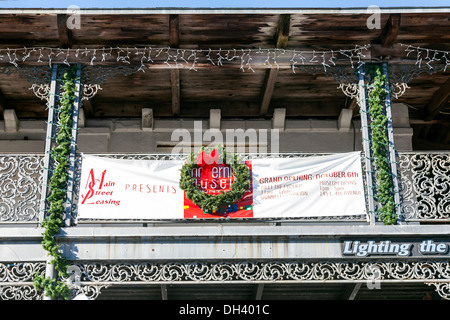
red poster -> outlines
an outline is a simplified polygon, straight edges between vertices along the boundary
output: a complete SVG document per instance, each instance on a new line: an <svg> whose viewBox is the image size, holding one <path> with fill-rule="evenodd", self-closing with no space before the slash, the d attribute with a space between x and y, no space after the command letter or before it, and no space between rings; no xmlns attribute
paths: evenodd
<svg viewBox="0 0 450 320"><path fill-rule="evenodd" d="M253 196L252 173L252 165L251 161L247 161L244 163L248 166L250 174L250 186L242 197L237 203L222 207L215 211L203 211L200 207L196 205L184 195L184 218L224 218L228 217L233 218L253 218ZM225 164L217 164L206 173L204 168L200 168L194 169L192 174L196 179L196 186L201 190L209 194L217 194L221 192L229 191L234 179L231 168Z"/></svg>

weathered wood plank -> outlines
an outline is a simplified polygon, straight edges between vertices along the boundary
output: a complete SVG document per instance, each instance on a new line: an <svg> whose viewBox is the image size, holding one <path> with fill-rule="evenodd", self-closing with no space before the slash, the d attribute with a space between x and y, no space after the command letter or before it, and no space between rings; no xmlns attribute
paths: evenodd
<svg viewBox="0 0 450 320"><path fill-rule="evenodd" d="M425 109L426 111L425 120L432 120L447 103L449 101L450 97L450 78L448 78L446 82L437 90L428 104Z"/></svg>

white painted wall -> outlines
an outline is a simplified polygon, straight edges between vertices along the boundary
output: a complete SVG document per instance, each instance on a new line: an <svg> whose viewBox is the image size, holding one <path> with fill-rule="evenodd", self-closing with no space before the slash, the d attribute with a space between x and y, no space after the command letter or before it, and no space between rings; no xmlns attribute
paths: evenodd
<svg viewBox="0 0 450 320"><path fill-rule="evenodd" d="M153 129L143 128L141 119L128 120L124 119L106 119L100 120L84 119L84 127L79 128L78 139L78 152L90 153L171 153L172 148L180 141L171 141L172 132L177 129L186 129L190 132L193 140L194 120L188 119L178 119L174 120L154 119ZM309 152L313 153L344 152L362 149L361 136L361 126L358 117L354 117L349 127L345 128L336 120L293 120L281 118L285 125L280 124L280 117L274 120L220 120L220 129L225 140L227 129L255 129L258 134L258 129L266 129L268 133L268 152L275 151L270 149L271 144L270 135L271 130L275 127L279 129L279 152ZM46 121L26 120L20 120L17 132L6 132L4 121L0 121L0 153L44 153ZM393 114L395 146L398 151L412 151L412 130L409 125L408 108L403 104L394 104L392 110ZM201 123L203 132L208 129L211 121L203 119ZM215 117L214 126L218 127L216 113L211 113Z"/></svg>

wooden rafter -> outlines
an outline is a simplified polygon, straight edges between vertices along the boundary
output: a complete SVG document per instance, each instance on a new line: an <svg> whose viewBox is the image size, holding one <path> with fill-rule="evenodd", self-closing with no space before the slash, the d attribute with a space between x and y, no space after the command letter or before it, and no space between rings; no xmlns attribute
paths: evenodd
<svg viewBox="0 0 450 320"><path fill-rule="evenodd" d="M424 117L426 121L428 121L432 120L447 103L449 101L450 97L450 78L448 78L446 82L437 90L428 104L425 109L426 111L425 117Z"/></svg>
<svg viewBox="0 0 450 320"><path fill-rule="evenodd" d="M277 31L275 36L275 40L276 48L285 48L287 47L290 29L290 15L288 14L281 14L278 21Z"/></svg>
<svg viewBox="0 0 450 320"><path fill-rule="evenodd" d="M170 71L171 75L170 80L171 78L171 82L172 112L175 117L180 114L180 73L178 69L171 69ZM179 16L173 14L169 16L169 31L170 35L169 42L169 46L177 48L179 45Z"/></svg>
<svg viewBox="0 0 450 320"><path fill-rule="evenodd" d="M169 30L170 34L169 45L171 47L178 47L179 43L179 17L180 16L173 14L169 16Z"/></svg>
<svg viewBox="0 0 450 320"><path fill-rule="evenodd" d="M71 31L67 26L67 20L68 16L65 14L58 14L57 17L57 23L58 33L60 45L61 48L71 48L72 46L72 35Z"/></svg>
<svg viewBox="0 0 450 320"><path fill-rule="evenodd" d="M93 117L95 113L95 109L94 104L91 97L91 99L88 99L82 100L82 106L83 108L85 113L85 117Z"/></svg>
<svg viewBox="0 0 450 320"><path fill-rule="evenodd" d="M265 82L263 95L260 110L260 115L267 115L268 110L272 96L275 86L278 73L278 68L272 68L267 71ZM283 14L279 16L278 24L275 39L276 48L285 48L287 47L290 28L290 14Z"/></svg>
<svg viewBox="0 0 450 320"><path fill-rule="evenodd" d="M7 110L7 101L2 91L0 89L0 113L1 115L6 108Z"/></svg>
<svg viewBox="0 0 450 320"><path fill-rule="evenodd" d="M399 14L390 14L389 18L380 35L379 39L381 43L382 47L386 48L387 47L391 47L395 42L397 38L399 32L401 19L401 15Z"/></svg>
<svg viewBox="0 0 450 320"><path fill-rule="evenodd" d="M348 109L354 110L353 111L353 115L357 115L358 114L360 109L356 98L354 100L353 98L349 106L348 105Z"/></svg>
<svg viewBox="0 0 450 320"><path fill-rule="evenodd" d="M266 74L265 84L264 88L264 92L260 109L260 115L264 116L265 115L267 114L271 99L274 89L276 82L276 81L278 74L278 69L274 68L273 68L269 70L268 70Z"/></svg>

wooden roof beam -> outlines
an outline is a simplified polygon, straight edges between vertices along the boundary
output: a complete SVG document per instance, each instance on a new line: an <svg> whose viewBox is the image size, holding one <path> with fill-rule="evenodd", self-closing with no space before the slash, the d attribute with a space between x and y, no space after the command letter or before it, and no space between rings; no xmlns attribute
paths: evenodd
<svg viewBox="0 0 450 320"><path fill-rule="evenodd" d="M82 107L84 110L86 118L87 117L93 117L95 113L95 109L94 102L91 100L94 98L89 98L91 99L83 99L82 102Z"/></svg>
<svg viewBox="0 0 450 320"><path fill-rule="evenodd" d="M438 114L441 109L445 107L450 98L450 78L448 78L446 82L437 90L428 104L425 109L426 111L424 118L427 122L431 120Z"/></svg>
<svg viewBox="0 0 450 320"><path fill-rule="evenodd" d="M401 19L401 15L399 14L390 14L389 18L380 35L379 39L382 46L382 47L386 48L387 47L391 47L395 42L397 38L399 32Z"/></svg>
<svg viewBox="0 0 450 320"><path fill-rule="evenodd" d="M179 69L170 69L171 77L171 92L172 102L171 100L172 108L172 114L177 117L180 113L180 74ZM169 47L179 48L179 16L175 14L171 14L169 17Z"/></svg>
<svg viewBox="0 0 450 320"><path fill-rule="evenodd" d="M169 34L170 32L169 39L169 46L175 48L179 47L179 16L175 14L171 14L169 17Z"/></svg>
<svg viewBox="0 0 450 320"><path fill-rule="evenodd" d="M267 115L268 110L274 89L276 82L276 81L278 74L278 69L274 68L272 68L266 72L266 75L264 87L264 91L260 109L260 115L263 116Z"/></svg>
<svg viewBox="0 0 450 320"><path fill-rule="evenodd" d="M290 14L281 14L279 18L278 23L277 30L275 36L275 40L276 48L285 48L287 47L290 29Z"/></svg>
<svg viewBox="0 0 450 320"><path fill-rule="evenodd" d="M264 89L260 110L260 115L264 116L267 115L268 110L272 96L278 74L278 68L272 68L267 71L265 82ZM279 18L278 23L277 30L275 34L275 40L276 48L285 48L287 47L290 29L290 14L281 14Z"/></svg>
<svg viewBox="0 0 450 320"><path fill-rule="evenodd" d="M71 30L67 27L67 23L68 15L64 14L58 14L57 17L57 23L58 33L60 45L61 48L71 48L72 46L72 34Z"/></svg>
<svg viewBox="0 0 450 320"><path fill-rule="evenodd" d="M3 114L4 110L7 109L7 101L2 91L0 89L0 114Z"/></svg>

